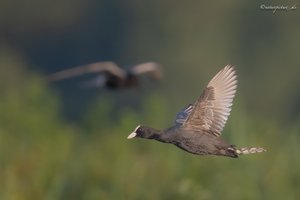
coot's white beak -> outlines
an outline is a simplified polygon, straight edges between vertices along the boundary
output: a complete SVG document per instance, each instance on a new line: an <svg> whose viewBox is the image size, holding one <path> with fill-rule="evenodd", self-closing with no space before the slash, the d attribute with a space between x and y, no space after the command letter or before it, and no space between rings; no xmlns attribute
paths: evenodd
<svg viewBox="0 0 300 200"><path fill-rule="evenodd" d="M132 132L127 138L127 139L131 139L135 137L137 135L136 132Z"/></svg>

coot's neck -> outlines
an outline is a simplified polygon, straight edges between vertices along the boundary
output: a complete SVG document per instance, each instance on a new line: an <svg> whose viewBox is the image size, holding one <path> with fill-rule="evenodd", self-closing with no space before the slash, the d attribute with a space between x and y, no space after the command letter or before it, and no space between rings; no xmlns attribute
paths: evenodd
<svg viewBox="0 0 300 200"><path fill-rule="evenodd" d="M158 141L165 142L163 138L164 136L164 131L156 129L150 127L146 127L145 132L143 137L149 139L154 139Z"/></svg>

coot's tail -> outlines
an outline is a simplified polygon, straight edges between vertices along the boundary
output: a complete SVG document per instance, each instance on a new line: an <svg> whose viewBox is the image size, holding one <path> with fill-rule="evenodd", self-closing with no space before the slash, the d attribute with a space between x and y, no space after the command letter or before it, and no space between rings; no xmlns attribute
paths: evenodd
<svg viewBox="0 0 300 200"><path fill-rule="evenodd" d="M243 147L245 148L236 149L235 152L239 155L251 154L264 152L267 151L263 148L259 147Z"/></svg>

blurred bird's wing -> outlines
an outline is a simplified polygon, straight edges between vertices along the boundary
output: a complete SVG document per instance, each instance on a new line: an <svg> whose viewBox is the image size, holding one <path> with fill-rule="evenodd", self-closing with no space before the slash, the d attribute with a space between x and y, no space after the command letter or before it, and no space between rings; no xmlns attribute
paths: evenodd
<svg viewBox="0 0 300 200"><path fill-rule="evenodd" d="M126 73L114 63L112 62L95 62L97 63L93 63L86 65L80 66L65 70L57 72L48 76L48 80L51 81L57 81L69 78L78 76L89 73L104 73L115 76L122 79L126 77Z"/></svg>
<svg viewBox="0 0 300 200"><path fill-rule="evenodd" d="M143 63L135 66L131 68L130 72L135 75L146 74L150 76L152 78L156 80L158 80L162 78L162 69L160 64L153 62L146 62L148 63Z"/></svg>
<svg viewBox="0 0 300 200"><path fill-rule="evenodd" d="M237 84L237 76L234 67L228 65L220 71L217 75L215 75L196 102L194 103L193 108L188 117L182 125L184 128L192 130L196 132L202 132L212 134L216 136L220 136L231 110L232 102L236 92Z"/></svg>
<svg viewBox="0 0 300 200"><path fill-rule="evenodd" d="M178 125L182 125L186 120L191 112L193 108L193 104L190 104L183 109L176 115L175 124Z"/></svg>
<svg viewBox="0 0 300 200"><path fill-rule="evenodd" d="M104 87L106 83L106 79L107 79L105 75L103 74L99 75L97 77L87 81L85 81L80 85L84 88L100 88Z"/></svg>

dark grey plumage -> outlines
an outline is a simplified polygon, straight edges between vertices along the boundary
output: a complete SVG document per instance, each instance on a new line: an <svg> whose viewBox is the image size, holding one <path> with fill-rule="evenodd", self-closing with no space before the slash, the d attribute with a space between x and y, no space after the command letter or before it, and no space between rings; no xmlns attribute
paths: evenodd
<svg viewBox="0 0 300 200"><path fill-rule="evenodd" d="M262 152L266 150L260 147L244 148L238 149L233 145L228 144L220 138L220 136L231 110L232 102L236 92L237 84L237 77L234 67L228 65L216 75L212 79L204 90L202 94L194 104L190 104L176 115L175 125L163 131L144 126L138 126L128 137L128 139L135 137L138 137L148 139L154 139L161 142L170 143L190 153L201 155L217 155L233 157L238 157L238 155Z"/></svg>
<svg viewBox="0 0 300 200"><path fill-rule="evenodd" d="M90 87L106 87L110 89L117 89L135 87L139 85L140 81L139 76L144 74L155 80L161 79L162 75L162 71L161 67L158 63L152 62L143 63L135 66L127 70L124 70L116 65L115 63L107 61L109 62L98 62L86 65L80 66L65 70L57 72L48 76L48 81L52 82L54 81L58 81L90 73L96 73L99 75L94 79L90 80L85 83L85 86Z"/></svg>

